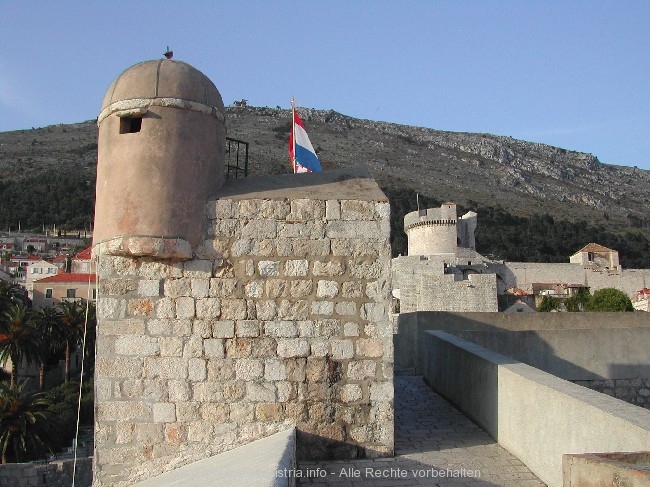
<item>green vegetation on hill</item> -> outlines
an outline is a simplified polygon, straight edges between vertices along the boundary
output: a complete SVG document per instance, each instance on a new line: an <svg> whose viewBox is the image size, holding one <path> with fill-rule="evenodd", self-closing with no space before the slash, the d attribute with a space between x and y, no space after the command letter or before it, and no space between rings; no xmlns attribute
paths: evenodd
<svg viewBox="0 0 650 487"><path fill-rule="evenodd" d="M23 230L41 230L43 225L50 226L56 224L58 228L72 230L90 228L94 211L94 197L95 175L90 171L83 169L77 171L68 169L51 170L20 180L0 180L0 229L4 230L10 227L15 230L19 222Z"/></svg>

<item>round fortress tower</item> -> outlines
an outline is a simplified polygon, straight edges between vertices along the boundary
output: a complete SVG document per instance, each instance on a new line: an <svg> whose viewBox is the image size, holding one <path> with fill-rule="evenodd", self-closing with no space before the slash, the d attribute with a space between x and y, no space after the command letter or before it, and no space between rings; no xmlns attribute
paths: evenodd
<svg viewBox="0 0 650 487"><path fill-rule="evenodd" d="M210 79L187 63L165 59L139 63L127 69L112 82L104 98L98 120L99 129L95 219L93 246L100 245L100 252L118 255L149 255L162 258L190 258L202 234L206 201L223 185L226 129L224 107L220 93Z"/></svg>
<svg viewBox="0 0 650 487"><path fill-rule="evenodd" d="M404 228L408 238L408 255L422 255L445 254L456 255L457 237L456 205L452 203L444 203L441 207L417 211L406 214L404 218Z"/></svg>

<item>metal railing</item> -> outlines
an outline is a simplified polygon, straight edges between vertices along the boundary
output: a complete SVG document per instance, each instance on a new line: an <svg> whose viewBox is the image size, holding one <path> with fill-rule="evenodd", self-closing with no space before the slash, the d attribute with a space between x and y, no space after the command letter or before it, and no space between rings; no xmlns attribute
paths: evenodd
<svg viewBox="0 0 650 487"><path fill-rule="evenodd" d="M225 177L228 178L232 177L236 178L241 177L247 177L248 173L248 153L249 143L244 141L228 137L226 137L227 147L226 145L225 164Z"/></svg>

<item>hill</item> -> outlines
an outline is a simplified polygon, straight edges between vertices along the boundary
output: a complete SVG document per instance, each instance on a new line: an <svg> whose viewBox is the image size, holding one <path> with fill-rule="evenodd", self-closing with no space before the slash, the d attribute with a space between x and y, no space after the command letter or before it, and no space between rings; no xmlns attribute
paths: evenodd
<svg viewBox="0 0 650 487"><path fill-rule="evenodd" d="M604 244L602 235L611 235L613 241L626 240L629 234L641 239L641 253L650 234L646 203L650 200L650 171L601 163L594 155L488 134L451 132L352 118L330 110L300 109L301 114L324 169L363 164L368 167L392 200L403 199L403 203L394 208L395 218L415 207L415 192L428 197L430 202L455 201L464 208L478 210L480 230L491 234L499 229L485 227L499 221L527 225L541 220L543 215L572 229L578 223L594 234L590 238ZM21 220L23 228L52 224L79 228L90 224L92 216L93 185L96 162L97 128L93 120L82 123L0 133L0 228L15 227ZM262 107L228 107L228 136L250 142L250 175L290 172L287 153L287 139L290 128L290 110ZM394 253L403 252L403 238L398 235L401 222L395 221ZM510 251L483 248L478 251L510 259ZM552 246L538 255L554 255ZM492 221L488 215L502 215Z"/></svg>

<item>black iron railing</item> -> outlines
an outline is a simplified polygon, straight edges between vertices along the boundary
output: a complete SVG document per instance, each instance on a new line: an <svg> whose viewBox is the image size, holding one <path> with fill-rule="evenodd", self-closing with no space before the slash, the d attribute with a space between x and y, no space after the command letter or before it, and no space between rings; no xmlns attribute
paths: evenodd
<svg viewBox="0 0 650 487"><path fill-rule="evenodd" d="M225 177L228 178L232 177L236 178L241 177L247 177L248 173L248 153L249 143L241 140L226 137L227 147L226 145L225 164Z"/></svg>

